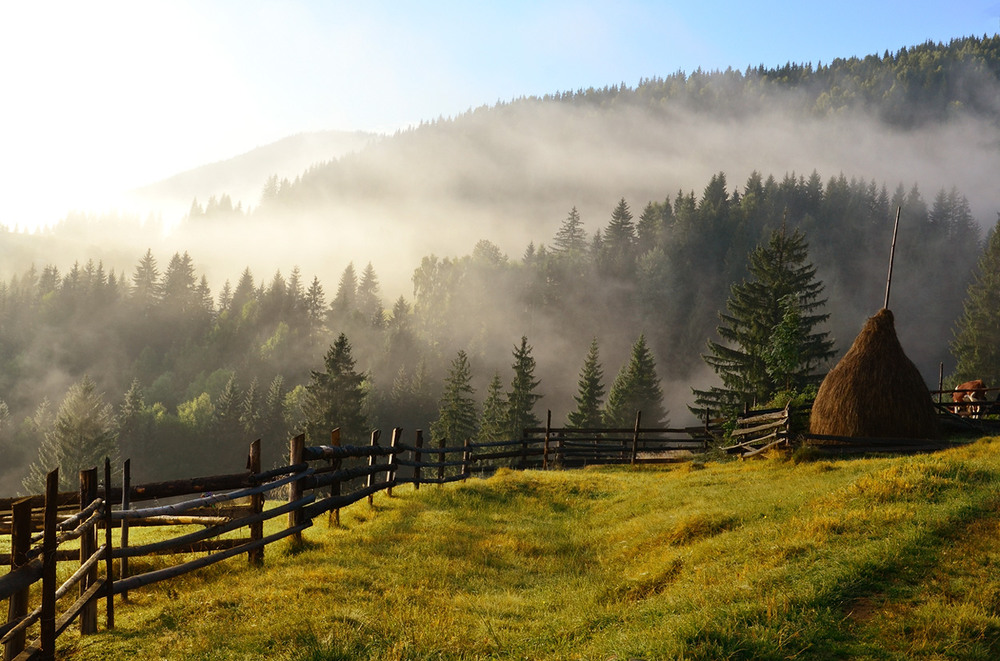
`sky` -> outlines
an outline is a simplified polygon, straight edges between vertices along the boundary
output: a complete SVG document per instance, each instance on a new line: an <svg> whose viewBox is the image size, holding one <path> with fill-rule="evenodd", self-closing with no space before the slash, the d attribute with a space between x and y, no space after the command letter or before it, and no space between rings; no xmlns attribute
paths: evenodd
<svg viewBox="0 0 1000 661"><path fill-rule="evenodd" d="M489 1L379 0L288 0L0 1L0 225L23 230L54 224L71 210L110 211L120 193L207 163L223 160L293 134L323 130L386 132L512 98L623 83L633 87L645 78L692 71L823 62L967 36L992 35L1000 30L1000 0L790 2L786 1L516 0Z"/></svg>

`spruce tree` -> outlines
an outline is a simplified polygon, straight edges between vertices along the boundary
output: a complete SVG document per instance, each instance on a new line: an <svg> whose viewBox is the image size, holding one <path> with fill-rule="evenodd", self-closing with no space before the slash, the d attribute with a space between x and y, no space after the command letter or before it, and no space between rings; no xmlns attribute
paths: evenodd
<svg viewBox="0 0 1000 661"><path fill-rule="evenodd" d="M827 301L820 298L824 285L815 278L816 269L808 260L808 247L804 237L798 230L789 233L782 229L773 231L766 245L759 245L750 253L748 269L751 278L731 287L726 313L720 314L722 324L716 329L723 342L708 341L709 352L703 358L721 378L722 384L705 391L695 390L696 404L691 410L701 415L707 410L730 412L746 406L764 405L778 391L786 388L799 392L822 380L816 370L834 355L834 344L827 332L816 332L815 328L827 320L828 314L818 313ZM789 299L794 301L799 347L782 347L782 355L797 354L798 360L776 372L773 359L774 351L788 308Z"/></svg>
<svg viewBox="0 0 1000 661"><path fill-rule="evenodd" d="M136 267L132 277L132 299L145 311L149 310L160 298L160 276L155 257L154 257L150 248L147 251Z"/></svg>
<svg viewBox="0 0 1000 661"><path fill-rule="evenodd" d="M483 404L481 423L477 437L477 441L481 443L499 442L512 439L508 437L511 426L509 420L509 410L504 392L502 379L499 373L495 373L487 389L487 394Z"/></svg>
<svg viewBox="0 0 1000 661"><path fill-rule="evenodd" d="M116 418L117 437L120 450L124 459L129 459L142 455L147 451L152 434L153 421L146 409L143 391L138 379L133 379L128 390L125 394Z"/></svg>
<svg viewBox="0 0 1000 661"><path fill-rule="evenodd" d="M526 336L522 336L520 346L515 348L513 368L514 374L507 400L510 439L518 439L522 437L524 428L540 426L540 421L533 411L535 404L542 397L534 391L541 382L534 379L535 360L531 354L532 347L528 345Z"/></svg>
<svg viewBox="0 0 1000 661"><path fill-rule="evenodd" d="M629 361L621 368L610 390L604 416L605 426L616 428L629 427L634 423L636 412L641 410L644 424L648 426L661 426L666 424L667 411L663 407L663 395L656 369L655 360L645 341L645 336L641 334L633 346Z"/></svg>
<svg viewBox="0 0 1000 661"><path fill-rule="evenodd" d="M477 436L478 416L474 396L474 389L471 385L471 370L467 354L461 349L453 361L445 382L444 391L440 400L438 418L431 426L431 438L437 440L443 440L452 445L458 445Z"/></svg>
<svg viewBox="0 0 1000 661"><path fill-rule="evenodd" d="M285 403L286 392L284 388L284 378L280 375L276 375L272 380L265 395L261 414L260 429L254 437L259 437L270 443L284 443L287 436L287 429Z"/></svg>
<svg viewBox="0 0 1000 661"><path fill-rule="evenodd" d="M313 280L306 293L304 304L308 321L309 336L312 341L322 327L324 317L325 301L325 294L318 277L314 276Z"/></svg>
<svg viewBox="0 0 1000 661"><path fill-rule="evenodd" d="M598 340L594 338L591 343L589 351L580 374L578 394L574 398L578 407L568 415L568 426L578 428L593 428L600 427L603 421L602 409L605 390L603 383L603 370L599 360Z"/></svg>
<svg viewBox="0 0 1000 661"><path fill-rule="evenodd" d="M239 421L245 437L249 441L261 436L261 424L262 414L258 380L254 377L244 394L239 409Z"/></svg>
<svg viewBox="0 0 1000 661"><path fill-rule="evenodd" d="M990 386L1000 386L1000 215L998 221L989 234L984 251L978 263L973 282L968 286L962 315L957 322L951 347L951 352L957 363L953 377L957 383L973 379L982 379Z"/></svg>
<svg viewBox="0 0 1000 661"><path fill-rule="evenodd" d="M369 262L363 272L357 288L356 299L357 308L365 320L372 324L374 328L381 328L384 323L384 313L383 304L379 294L379 283L371 262Z"/></svg>
<svg viewBox="0 0 1000 661"><path fill-rule="evenodd" d="M570 211L567 217L563 222L553 241L553 251L563 253L574 253L581 254L585 252L588 246L586 234L577 208L574 206Z"/></svg>
<svg viewBox="0 0 1000 661"><path fill-rule="evenodd" d="M236 452L241 451L240 445L245 442L249 443L241 418L244 401L238 385L236 374L231 374L222 391L212 404L212 414L210 426L212 437L214 460L222 462L226 461Z"/></svg>
<svg viewBox="0 0 1000 661"><path fill-rule="evenodd" d="M637 251L637 236L632 214L624 198L622 198L614 210L609 224L605 229L603 236L603 243L598 254L600 267L603 273L624 278L634 275L636 267Z"/></svg>
<svg viewBox="0 0 1000 661"><path fill-rule="evenodd" d="M344 270L341 276L336 294L331 304L329 312L331 318L338 321L343 321L356 310L357 302L358 280L354 266L352 261Z"/></svg>
<svg viewBox="0 0 1000 661"><path fill-rule="evenodd" d="M103 464L105 457L117 462L117 451L113 407L104 402L103 395L97 392L95 383L88 375L71 387L57 413L52 429L45 434L36 460L29 468L28 475L22 484L29 493L39 493L44 490L46 474L55 468L59 469L60 489L66 490L74 488L77 484L79 471Z"/></svg>
<svg viewBox="0 0 1000 661"><path fill-rule="evenodd" d="M361 442L368 431L368 422L364 414L364 377L356 372L350 343L342 332L324 356L324 371L311 371L311 381L305 387L306 392L302 403L307 441L313 444L327 443L332 430L340 427L343 440Z"/></svg>

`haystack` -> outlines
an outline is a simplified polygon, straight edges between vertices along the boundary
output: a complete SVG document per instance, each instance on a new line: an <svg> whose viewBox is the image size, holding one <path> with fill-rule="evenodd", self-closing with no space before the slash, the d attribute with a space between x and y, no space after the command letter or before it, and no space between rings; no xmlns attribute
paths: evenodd
<svg viewBox="0 0 1000 661"><path fill-rule="evenodd" d="M819 390L812 409L810 424L810 433L854 437L889 438L936 438L940 434L930 393L919 371L905 354L898 340L891 311L884 308L868 320L847 353L825 378Z"/></svg>

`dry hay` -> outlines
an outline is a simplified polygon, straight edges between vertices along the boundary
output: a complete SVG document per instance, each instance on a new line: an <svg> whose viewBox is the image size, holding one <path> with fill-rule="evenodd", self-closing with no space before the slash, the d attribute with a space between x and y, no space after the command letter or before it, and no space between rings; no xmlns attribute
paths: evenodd
<svg viewBox="0 0 1000 661"><path fill-rule="evenodd" d="M812 408L809 432L815 434L875 438L938 438L939 430L930 393L918 370L905 354L897 338L891 311L883 308L868 320L849 350L823 381Z"/></svg>

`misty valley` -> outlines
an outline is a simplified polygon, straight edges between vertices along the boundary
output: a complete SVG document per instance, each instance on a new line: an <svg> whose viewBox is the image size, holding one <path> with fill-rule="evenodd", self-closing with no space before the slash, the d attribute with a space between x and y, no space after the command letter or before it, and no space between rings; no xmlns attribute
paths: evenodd
<svg viewBox="0 0 1000 661"><path fill-rule="evenodd" d="M734 315L732 296L768 268L750 257L783 237L795 237L799 257L766 253L776 264L810 270L816 289L802 323L831 341L796 389L800 394L834 364L867 319L881 307L895 213L900 210L892 304L901 343L930 385L957 369L952 347L996 211L999 40L984 37L825 65L674 75L640 84L517 100L369 141L328 162L306 163L298 177L267 177L256 200L234 200L227 191L171 187L169 202L189 209L173 228L159 216L71 214L53 228L37 233L0 231L4 270L0 298L0 493L31 492L48 469L130 458L137 482L230 470L255 438L265 439L264 466L280 464L285 438L304 431L318 444L333 425L344 428L348 444L373 427L512 438L551 409L554 423L568 422L585 400L609 419L641 400L650 407L649 423L686 423L700 414L696 394L720 383L706 356ZM771 396L790 385L772 375ZM160 209L169 193L150 186Z"/></svg>

